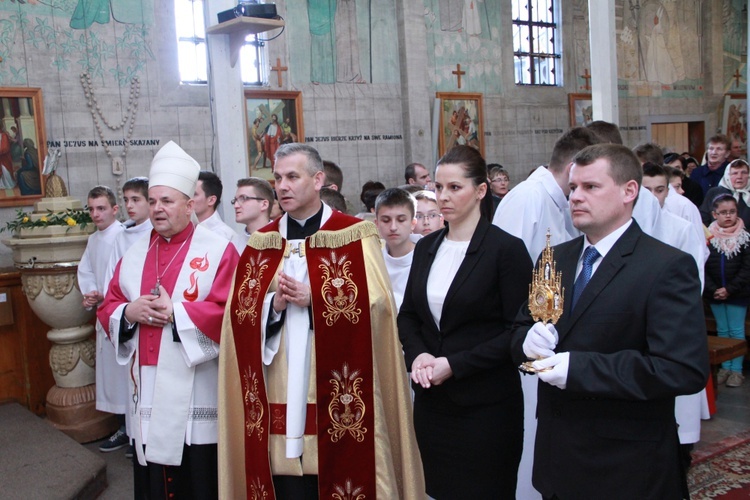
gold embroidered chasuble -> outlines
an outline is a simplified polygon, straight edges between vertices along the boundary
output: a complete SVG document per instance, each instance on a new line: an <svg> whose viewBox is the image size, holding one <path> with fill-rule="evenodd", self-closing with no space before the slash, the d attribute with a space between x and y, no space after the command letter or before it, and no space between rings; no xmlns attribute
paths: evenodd
<svg viewBox="0 0 750 500"><path fill-rule="evenodd" d="M282 327L281 344L271 366L259 369L258 358L263 348L261 330L264 297L277 288L277 276L289 247L279 232L278 220L253 235L241 259L223 321L220 363L219 398L219 451L220 495L224 498L274 498L270 474L293 475L318 474L321 498L365 495L358 498L425 498L422 468L413 431L411 401L395 320L396 312L376 230L373 224L335 212L315 235L308 237L300 251L305 251L312 295L313 336L303 455L299 458L286 459L284 426L286 406L286 333ZM343 350L331 345L331 338L344 340ZM345 469L352 464L355 470L352 478ZM268 449L258 454L258 447Z"/></svg>

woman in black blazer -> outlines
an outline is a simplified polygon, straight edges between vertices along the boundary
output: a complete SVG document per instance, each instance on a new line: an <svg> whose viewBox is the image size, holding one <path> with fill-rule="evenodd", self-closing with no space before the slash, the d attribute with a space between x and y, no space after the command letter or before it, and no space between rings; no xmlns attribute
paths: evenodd
<svg viewBox="0 0 750 500"><path fill-rule="evenodd" d="M436 192L440 209L448 227L425 237L418 242L398 321L399 333L415 391L414 424L423 463L428 494L435 499L468 498L514 498L517 472L522 450L523 426L523 401L518 370L510 357L510 330L513 319L527 296L533 266L522 241L491 224L492 210L485 161L477 151L467 146L457 146L448 151L438 163L436 171Z"/></svg>

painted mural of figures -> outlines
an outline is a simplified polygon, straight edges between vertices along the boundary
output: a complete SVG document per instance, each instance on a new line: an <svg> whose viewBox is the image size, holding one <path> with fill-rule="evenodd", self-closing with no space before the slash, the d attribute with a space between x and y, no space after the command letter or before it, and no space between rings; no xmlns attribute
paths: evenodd
<svg viewBox="0 0 750 500"><path fill-rule="evenodd" d="M666 38L667 33L664 23L665 12L663 7L660 7L653 19L653 25L645 58L645 64L646 80L653 82L659 82L663 84L673 84L678 78L675 66L667 47Z"/></svg>
<svg viewBox="0 0 750 500"><path fill-rule="evenodd" d="M440 29L443 31L459 31L462 29L463 9L464 0L439 0Z"/></svg>
<svg viewBox="0 0 750 500"><path fill-rule="evenodd" d="M334 14L336 10L336 0L307 0L309 29L311 37L311 82L316 83L334 83L335 79L333 24Z"/></svg>
<svg viewBox="0 0 750 500"><path fill-rule="evenodd" d="M442 31L457 31L462 32L470 36L479 36L482 32L480 12L480 8L479 4L484 0L439 0L440 27Z"/></svg>
<svg viewBox="0 0 750 500"><path fill-rule="evenodd" d="M17 181L21 196L37 195L41 195L41 183L39 165L39 158L38 151L32 139L24 139L23 143L24 147L24 154L21 168L16 173Z"/></svg>
<svg viewBox="0 0 750 500"><path fill-rule="evenodd" d="M357 25L356 4L356 0L338 0L335 14L336 60L336 81L346 83L365 83L361 75L359 56L359 45Z"/></svg>
<svg viewBox="0 0 750 500"><path fill-rule="evenodd" d="M70 19L70 27L74 29L87 29L95 22L101 24L107 24L110 20L110 12L115 21L122 23L139 24L144 24L144 7L140 1L126 0L79 0Z"/></svg>
<svg viewBox="0 0 750 500"><path fill-rule="evenodd" d="M481 23L478 4L483 0L464 0L463 4L462 27L465 34L472 36L477 36L481 34Z"/></svg>

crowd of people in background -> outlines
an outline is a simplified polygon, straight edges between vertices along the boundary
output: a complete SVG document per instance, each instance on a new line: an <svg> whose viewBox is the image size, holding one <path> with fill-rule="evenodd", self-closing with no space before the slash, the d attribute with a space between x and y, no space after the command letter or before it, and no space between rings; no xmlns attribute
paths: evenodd
<svg viewBox="0 0 750 500"><path fill-rule="evenodd" d="M705 388L708 375L704 309L714 314L719 336L745 339L745 316L750 299L749 166L726 135L710 137L704 161L651 144L624 147L617 125L598 122L564 132L554 145L548 162L514 185L508 170L466 145L451 147L432 169L418 162L405 166L403 186L368 181L361 187L361 211L342 195L344 170L304 143L277 144L272 152L273 183L254 176L238 181L231 203L239 235L219 215L223 184L171 141L155 155L149 178L133 178L122 188L128 221L122 225L113 191L100 185L90 191L87 204L98 231L91 238L78 271L85 308L97 307L97 409L121 415L121 428L99 448L107 452L126 447L133 456L136 497L157 499L164 491L186 498L242 497L311 498L348 497L411 498L686 498L691 446L700 439L700 420L707 417ZM562 317L555 325L531 318L527 303L533 268L548 243L553 246L565 288ZM723 363L717 382L733 388L743 384L742 357ZM533 360L537 375L520 374L518 364Z"/></svg>

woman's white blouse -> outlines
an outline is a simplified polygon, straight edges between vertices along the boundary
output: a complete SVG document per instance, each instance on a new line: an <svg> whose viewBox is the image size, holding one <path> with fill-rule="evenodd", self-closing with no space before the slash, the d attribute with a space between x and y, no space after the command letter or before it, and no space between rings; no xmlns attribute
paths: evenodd
<svg viewBox="0 0 750 500"><path fill-rule="evenodd" d="M470 241L452 241L444 238L438 249L434 260L430 270L427 282L427 297L429 308L436 325L440 328L440 322L443 306L447 292L466 254Z"/></svg>

